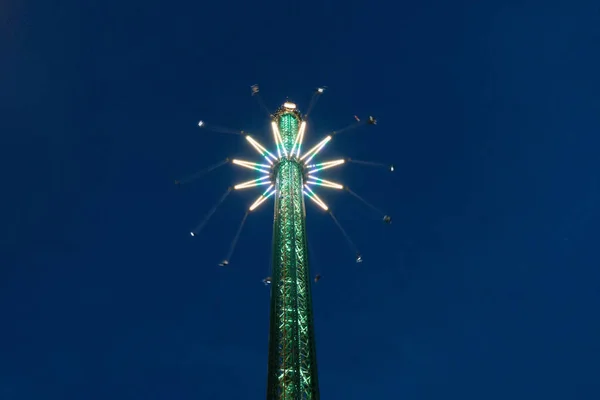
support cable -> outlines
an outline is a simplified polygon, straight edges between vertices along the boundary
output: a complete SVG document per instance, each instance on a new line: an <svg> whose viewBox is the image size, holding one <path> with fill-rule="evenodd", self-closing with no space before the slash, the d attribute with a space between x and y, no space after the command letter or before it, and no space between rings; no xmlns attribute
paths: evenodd
<svg viewBox="0 0 600 400"><path fill-rule="evenodd" d="M179 186L183 184L187 184L192 182L198 179L204 175L230 162L229 157L219 162L201 170L180 180L175 180L175 184Z"/></svg>
<svg viewBox="0 0 600 400"><path fill-rule="evenodd" d="M235 235L225 259L226 261L230 261L234 251L239 239L241 233L246 221L250 211L246 211L242 220Z"/></svg>
<svg viewBox="0 0 600 400"><path fill-rule="evenodd" d="M230 187L222 196L219 200L213 207L206 215L202 221L190 232L191 236L196 236L200 233L217 209L224 201L231 192L234 189Z"/></svg>
<svg viewBox="0 0 600 400"><path fill-rule="evenodd" d="M337 219L331 211L328 211L329 215L330 215L334 222L342 233L348 244L353 251L354 251L358 256L359 252L356 246L350 237L341 225Z"/></svg>
<svg viewBox="0 0 600 400"><path fill-rule="evenodd" d="M382 216L386 215L385 214L385 213L378 208L376 207L354 192L347 187L345 187L346 191L359 200L364 204Z"/></svg>

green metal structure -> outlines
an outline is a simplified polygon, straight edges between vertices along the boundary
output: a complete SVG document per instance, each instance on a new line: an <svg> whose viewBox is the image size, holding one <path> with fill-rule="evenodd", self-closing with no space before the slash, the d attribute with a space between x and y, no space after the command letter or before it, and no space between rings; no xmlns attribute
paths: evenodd
<svg viewBox="0 0 600 400"><path fill-rule="evenodd" d="M259 177L233 186L224 194L190 235L197 236L218 207L231 191L268 185L268 189L249 207L240 224L226 257L219 265L223 267L228 266L241 231L249 213L254 211L272 195L275 200L272 252L272 275L264 279L265 284L271 284L270 330L268 360L267 400L319 400L319 392L313 320L306 225L305 198L309 199L324 211L328 212L351 246L356 252L356 263L362 262L362 258L348 236L327 206L310 187L321 186L339 190L346 189L351 195L359 196L342 185L318 177L320 171L341 165L351 159L341 159L316 163L312 161L333 137L335 130L307 151L301 152L306 128L306 123L293 102L285 102L271 117L271 127L276 148L276 152L271 152L245 132L232 132L242 134L254 149L264 158L264 162L258 163L236 159L228 159L205 169L203 173L230 162L239 166L259 172ZM252 88L253 95L258 95L258 88L256 84ZM175 183L190 182L196 175ZM358 125L361 121L355 116L357 123L336 133ZM317 88L316 95L321 94L325 88ZM197 126L206 128L204 121L200 121ZM375 124L374 117L369 117L368 123ZM385 216L383 221L390 222L391 218ZM321 277L317 273L315 283Z"/></svg>
<svg viewBox="0 0 600 400"><path fill-rule="evenodd" d="M280 158L273 167L272 178L275 190L275 205L273 231L271 301L268 367L267 400L290 400L319 399L319 394L311 296L307 239L306 234L306 217L303 191L306 174L305 165L292 151L300 133L301 116L296 110L283 107L272 117L281 135L281 151L292 156Z"/></svg>
<svg viewBox="0 0 600 400"><path fill-rule="evenodd" d="M243 217L225 258L218 266L224 267L228 266L248 214L254 211L271 196L275 198L272 252L272 273L262 281L271 286L270 325L268 361L267 400L316 400L320 398L319 391L312 305L308 247L306 228L305 197L329 214L356 255L356 263L362 263L362 257L354 244L328 207L310 187L317 186L346 191L373 210L381 214L384 224L391 224L391 218L344 185L320 178L319 171L335 167L348 162L386 168L393 172L395 166L347 158L316 163L312 161L335 135L365 123L371 125L378 124L372 115L362 122L355 114L356 122L340 130L331 132L309 150L302 152L306 123L294 103L286 102L272 115L260 100L258 85L251 85L252 94L269 113L276 151L272 153L246 132L208 126L211 131L244 135L248 142L265 160L260 163L228 158L185 179L174 181L178 185L191 182L203 174L229 163L259 172L257 178L230 187L190 234L195 237L202 231L213 214L232 191L268 185L266 189L247 210ZM325 86L316 89L308 108L307 116L318 96L324 92ZM201 120L197 126L207 129L206 123ZM320 279L320 274L316 274L315 283Z"/></svg>

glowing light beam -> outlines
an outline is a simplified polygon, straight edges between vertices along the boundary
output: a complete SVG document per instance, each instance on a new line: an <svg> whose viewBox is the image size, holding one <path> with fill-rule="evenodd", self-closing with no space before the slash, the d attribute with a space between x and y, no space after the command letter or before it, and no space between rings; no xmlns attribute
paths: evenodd
<svg viewBox="0 0 600 400"><path fill-rule="evenodd" d="M310 158L304 162L306 163L316 155L332 138L331 134L325 138L320 142L303 155L300 159L301 161L306 159L309 155L311 157Z"/></svg>
<svg viewBox="0 0 600 400"><path fill-rule="evenodd" d="M234 190L239 190L257 186L271 184L269 180L271 176L266 176L260 178L241 183L234 186Z"/></svg>
<svg viewBox="0 0 600 400"><path fill-rule="evenodd" d="M306 186L305 187L304 194L308 197L320 207L325 211L329 210L328 206L318 197L310 187Z"/></svg>
<svg viewBox="0 0 600 400"><path fill-rule="evenodd" d="M307 166L309 169L308 173L309 175L319 171L337 166L345 163L345 159L340 159L338 160L337 160L315 164Z"/></svg>
<svg viewBox="0 0 600 400"><path fill-rule="evenodd" d="M307 181L306 184L309 185L316 185L337 189L344 189L344 186L340 184L330 181L318 178L313 176L309 176Z"/></svg>
<svg viewBox="0 0 600 400"><path fill-rule="evenodd" d="M296 157L299 157L300 151L300 149L304 135L304 134L306 127L306 121L302 121L300 128L293 146L291 151L290 154L292 157L294 154L295 151L296 153Z"/></svg>
<svg viewBox="0 0 600 400"><path fill-rule="evenodd" d="M281 158L282 151L282 149L285 155L287 153L286 152L279 130L275 121L271 121L271 125L274 139L277 151L278 157Z"/></svg>
<svg viewBox="0 0 600 400"><path fill-rule="evenodd" d="M249 211L253 211L258 207L265 201L275 193L275 188L274 190L272 183L267 190L249 207Z"/></svg>
<svg viewBox="0 0 600 400"><path fill-rule="evenodd" d="M267 161L271 166L273 164L272 160L277 162L277 157L276 157L272 154L263 146L254 139L249 135L248 136L247 134L246 139Z"/></svg>
<svg viewBox="0 0 600 400"><path fill-rule="evenodd" d="M234 158L231 162L234 164L250 169L259 171L264 173L269 174L270 172L268 168L270 168L270 166L264 164L260 164L246 161L235 159Z"/></svg>

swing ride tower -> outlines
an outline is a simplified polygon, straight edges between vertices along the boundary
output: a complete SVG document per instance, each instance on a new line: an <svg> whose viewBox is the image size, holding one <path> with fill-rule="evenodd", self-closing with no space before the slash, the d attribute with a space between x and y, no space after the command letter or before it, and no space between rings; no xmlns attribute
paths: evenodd
<svg viewBox="0 0 600 400"><path fill-rule="evenodd" d="M317 186L346 191L383 217L384 223L391 224L391 219L346 186L320 178L319 171L342 165L346 162L387 168L393 172L394 167L379 163L355 160L349 158L316 163L312 161L335 135L365 124L376 125L376 119L371 116L362 121L355 115L353 124L337 131L333 131L307 151L302 151L308 115L325 87L318 88L313 95L306 114L302 116L294 103L286 102L272 115L260 98L258 85L252 85L252 92L269 116L276 151L271 152L246 132L208 125L203 121L199 121L198 127L217 132L242 135L265 161L260 163L228 158L185 179L174 181L178 185L192 182L200 176L221 166L230 163L259 172L259 177L230 187L190 234L195 237L204 229L213 214L231 192L259 186L269 186L249 207L243 217L225 258L218 266L228 267L247 217L270 197L274 197L274 208L271 276L264 279L263 283L271 285L270 321L268 355L267 400L319 400L319 392L313 320L306 225L305 198L309 199L330 215L356 256L356 263L362 263L362 256L333 213L311 188ZM320 279L320 274L316 274L315 283Z"/></svg>
<svg viewBox="0 0 600 400"><path fill-rule="evenodd" d="M278 154L283 153L284 157L280 158L272 168L272 181L275 191L275 200L273 230L270 326L268 363L267 400L299 400L319 398L317 367L309 273L308 250L305 225L306 217L303 190L307 174L305 164L299 160L299 144L304 133L305 125L300 115L291 103L286 103L273 117L273 129L279 132Z"/></svg>

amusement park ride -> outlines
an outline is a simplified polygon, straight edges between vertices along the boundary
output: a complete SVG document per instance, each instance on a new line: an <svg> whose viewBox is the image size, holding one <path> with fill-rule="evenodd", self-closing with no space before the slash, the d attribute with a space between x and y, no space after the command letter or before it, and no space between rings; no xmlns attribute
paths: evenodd
<svg viewBox="0 0 600 400"><path fill-rule="evenodd" d="M380 214L384 224L391 224L392 219L345 186L319 177L319 172L348 162L385 168L394 172L394 165L355 160L350 158L321 162L313 161L318 154L336 135L364 124L374 126L378 121L370 115L365 121L354 115L355 123L341 130L332 132L307 151L302 151L307 128L307 116L326 87L319 87L315 91L304 116L294 103L287 101L274 113L269 113L275 150L270 151L245 132L234 131L208 126L203 120L198 123L199 128L242 134L264 160L258 163L229 158L202 171L206 173L228 163L255 170L259 173L258 178L230 187L191 234L195 237L201 231L218 207L232 191L262 186L267 188L249 207L243 218L227 255L219 265L224 268L228 265L245 222L249 214L272 196L274 200L274 210L271 276L264 278L263 283L271 286L270 337L269 342L267 400L280 400L319 399L319 391L314 333L306 225L305 198L309 199L330 215L355 253L355 261L360 264L364 259L331 210L313 190L317 186L346 191ZM258 85L252 85L250 91L264 109L269 111L260 98ZM322 279L321 274L312 277L315 283ZM179 185L191 180L174 181Z"/></svg>

